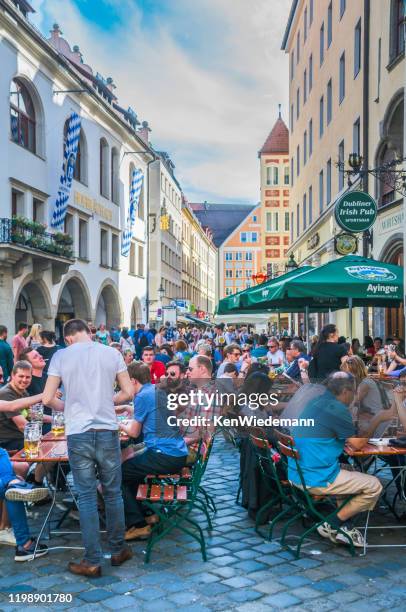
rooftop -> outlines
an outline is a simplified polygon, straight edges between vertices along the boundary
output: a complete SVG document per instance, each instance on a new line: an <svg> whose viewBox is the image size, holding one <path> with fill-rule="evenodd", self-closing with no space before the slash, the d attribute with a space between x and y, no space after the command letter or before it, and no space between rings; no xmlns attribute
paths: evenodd
<svg viewBox="0 0 406 612"><path fill-rule="evenodd" d="M289 132L287 127L280 114L277 120L263 145L258 154L260 156L261 154L278 153L289 153Z"/></svg>
<svg viewBox="0 0 406 612"><path fill-rule="evenodd" d="M212 233L214 243L218 248L244 219L251 212L255 209L256 205L222 204L204 202L202 203L190 203L190 207L204 228L209 228Z"/></svg>

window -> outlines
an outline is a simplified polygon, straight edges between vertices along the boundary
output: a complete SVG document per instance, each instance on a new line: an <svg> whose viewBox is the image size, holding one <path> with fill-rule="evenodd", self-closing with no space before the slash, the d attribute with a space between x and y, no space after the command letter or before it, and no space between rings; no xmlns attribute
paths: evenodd
<svg viewBox="0 0 406 612"><path fill-rule="evenodd" d="M266 181L267 185L278 185L279 181L279 170L277 166L268 166L266 170Z"/></svg>
<svg viewBox="0 0 406 612"><path fill-rule="evenodd" d="M296 236L298 237L300 233L300 209L299 204L297 204L296 211Z"/></svg>
<svg viewBox="0 0 406 612"><path fill-rule="evenodd" d="M319 40L319 44L320 62L320 66L323 64L324 60L324 22L323 22L320 29Z"/></svg>
<svg viewBox="0 0 406 612"><path fill-rule="evenodd" d="M277 212L267 212L266 215L266 231L269 232L278 232L279 230L279 213Z"/></svg>
<svg viewBox="0 0 406 612"><path fill-rule="evenodd" d="M314 56L310 55L309 60L309 94L312 89L313 85L313 57Z"/></svg>
<svg viewBox="0 0 406 612"><path fill-rule="evenodd" d="M292 102L290 109L290 131L293 132L294 118L294 106Z"/></svg>
<svg viewBox="0 0 406 612"><path fill-rule="evenodd" d="M297 175L298 177L300 173L300 148L298 144L297 148L296 155L296 161L297 169L296 167Z"/></svg>
<svg viewBox="0 0 406 612"><path fill-rule="evenodd" d="M307 131L304 132L303 141L303 164L304 166L307 162Z"/></svg>
<svg viewBox="0 0 406 612"><path fill-rule="evenodd" d="M326 203L327 207L330 204L331 200L331 173L332 165L331 160L330 158L327 162L326 183Z"/></svg>
<svg viewBox="0 0 406 612"><path fill-rule="evenodd" d="M284 231L288 232L290 228L289 219L289 212L285 212L284 215Z"/></svg>
<svg viewBox="0 0 406 612"><path fill-rule="evenodd" d="M36 153L36 117L33 100L27 88L20 79L13 79L10 90L10 126L11 140L17 144L22 146L33 153Z"/></svg>
<svg viewBox="0 0 406 612"><path fill-rule="evenodd" d="M103 266L107 267L108 265L108 231L104 229L101 229L100 234L100 264Z"/></svg>
<svg viewBox="0 0 406 612"><path fill-rule="evenodd" d="M303 196L303 230L305 230L307 226L307 197L305 193Z"/></svg>
<svg viewBox="0 0 406 612"><path fill-rule="evenodd" d="M133 275L137 274L136 273L136 244L135 242L131 242L130 248L129 261L129 273Z"/></svg>
<svg viewBox="0 0 406 612"><path fill-rule="evenodd" d="M304 10L304 42L306 42L307 38L307 6Z"/></svg>
<svg viewBox="0 0 406 612"><path fill-rule="evenodd" d="M63 228L64 233L68 234L71 238L74 238L74 218L72 214L68 213L66 213L64 221Z"/></svg>
<svg viewBox="0 0 406 612"><path fill-rule="evenodd" d="M323 95L320 99L319 108L319 135L320 139L323 135L324 131L324 97Z"/></svg>
<svg viewBox="0 0 406 612"><path fill-rule="evenodd" d="M345 96L345 52L343 52L340 58L339 63L339 103L341 104Z"/></svg>
<svg viewBox="0 0 406 612"><path fill-rule="evenodd" d="M247 268L246 270L245 268L245 277L249 279L251 278L252 274L252 270L251 268Z"/></svg>
<svg viewBox="0 0 406 612"><path fill-rule="evenodd" d="M236 269L235 272L235 277L238 278L242 278L243 274L243 270L241 269Z"/></svg>
<svg viewBox="0 0 406 612"><path fill-rule="evenodd" d="M309 27L312 24L313 20L313 0L310 0L309 3Z"/></svg>
<svg viewBox="0 0 406 612"><path fill-rule="evenodd" d="M20 216L24 216L25 212L24 201L24 193L19 191L15 189L12 189L12 215L13 217L18 215Z"/></svg>
<svg viewBox="0 0 406 612"><path fill-rule="evenodd" d="M247 233L245 232L241 232L240 235L240 239L241 243L246 243L247 241Z"/></svg>
<svg viewBox="0 0 406 612"><path fill-rule="evenodd" d="M253 223L256 223L257 221L257 217L255 214L252 218Z"/></svg>
<svg viewBox="0 0 406 612"><path fill-rule="evenodd" d="M311 157L313 150L313 123L312 118L309 122L309 158Z"/></svg>
<svg viewBox="0 0 406 612"><path fill-rule="evenodd" d="M117 270L119 267L119 237L116 233L112 233L112 258L111 265L112 269Z"/></svg>
<svg viewBox="0 0 406 612"><path fill-rule="evenodd" d="M332 117L332 80L330 79L327 85L327 125L329 125L331 121Z"/></svg>
<svg viewBox="0 0 406 612"><path fill-rule="evenodd" d="M291 244L293 242L293 238L294 222L294 214L292 211L290 214L290 240Z"/></svg>
<svg viewBox="0 0 406 612"><path fill-rule="evenodd" d="M346 9L346 0L340 0L340 19L341 19Z"/></svg>
<svg viewBox="0 0 406 612"><path fill-rule="evenodd" d="M307 71L305 68L303 78L303 104L305 104L307 100Z"/></svg>
<svg viewBox="0 0 406 612"><path fill-rule="evenodd" d="M238 261L242 261L243 257L242 256L242 252L236 252L235 255L235 260Z"/></svg>
<svg viewBox="0 0 406 612"><path fill-rule="evenodd" d="M313 191L312 186L309 187L308 202L308 207L309 225L311 225L313 220Z"/></svg>
<svg viewBox="0 0 406 612"><path fill-rule="evenodd" d="M294 159L292 156L291 161L290 175L291 177L291 186L295 185L294 184Z"/></svg>
<svg viewBox="0 0 406 612"><path fill-rule="evenodd" d="M329 48L331 44L332 40L332 36L333 20L332 21L333 14L332 7L332 3L331 1L328 7L327 20L327 48Z"/></svg>
<svg viewBox="0 0 406 612"><path fill-rule="evenodd" d="M340 191L343 189L344 185L344 163L345 157L344 140L342 140L339 145L338 150L338 190Z"/></svg>
<svg viewBox="0 0 406 612"><path fill-rule="evenodd" d="M405 15L404 0L391 0L390 29L390 50L389 57L391 62L400 55L404 53L405 49L404 26L404 19Z"/></svg>
<svg viewBox="0 0 406 612"><path fill-rule="evenodd" d="M32 217L34 222L43 223L46 221L45 214L45 202L42 201L37 199L38 198L33 198L33 217Z"/></svg>
<svg viewBox="0 0 406 612"><path fill-rule="evenodd" d="M245 260L247 261L251 261L253 260L253 256L252 252L246 252L245 255Z"/></svg>
<svg viewBox="0 0 406 612"><path fill-rule="evenodd" d="M323 210L324 204L324 178L323 169L319 174L319 213L321 214Z"/></svg>
<svg viewBox="0 0 406 612"><path fill-rule="evenodd" d="M353 127L353 153L357 153L359 156L360 152L360 144L361 146L360 137L360 118L359 118L354 122Z"/></svg>
<svg viewBox="0 0 406 612"><path fill-rule="evenodd" d="M293 50L290 56L290 80L292 81L294 77L294 52Z"/></svg>
<svg viewBox="0 0 406 612"><path fill-rule="evenodd" d="M88 224L85 219L79 218L79 259L88 259Z"/></svg>
<svg viewBox="0 0 406 612"><path fill-rule="evenodd" d="M81 128L80 134L77 151L75 164L73 178L80 182L85 183L85 176L86 172L85 165L85 150L83 130ZM69 119L67 119L64 124L63 137L63 156L64 154L67 134L69 122Z"/></svg>
<svg viewBox="0 0 406 612"><path fill-rule="evenodd" d="M233 253L231 252L225 252L225 260L228 261L232 261L233 259Z"/></svg>
<svg viewBox="0 0 406 612"><path fill-rule="evenodd" d="M233 278L233 270L226 270L225 273L225 278Z"/></svg>
<svg viewBox="0 0 406 612"><path fill-rule="evenodd" d="M144 205L144 179L143 181L139 197L139 200L137 210L137 215L140 220L144 220L145 216Z"/></svg>
<svg viewBox="0 0 406 612"><path fill-rule="evenodd" d="M227 296L232 295L233 291L232 289L233 288L227 287L225 291L225 295Z"/></svg>
<svg viewBox="0 0 406 612"><path fill-rule="evenodd" d="M100 194L108 199L109 195L109 147L106 139L102 138L100 140L99 167L100 165Z"/></svg>
<svg viewBox="0 0 406 612"><path fill-rule="evenodd" d="M296 63L298 64L300 60L300 29L297 34L296 43Z"/></svg>
<svg viewBox="0 0 406 612"><path fill-rule="evenodd" d="M257 232L251 232L251 242L253 243L257 243L258 239L258 235Z"/></svg>
<svg viewBox="0 0 406 612"><path fill-rule="evenodd" d="M354 78L357 76L361 68L361 44L362 46L361 37L361 18L357 24L354 31Z"/></svg>
<svg viewBox="0 0 406 612"><path fill-rule="evenodd" d="M296 116L297 120L299 118L300 110L300 90L298 87L296 97Z"/></svg>
<svg viewBox="0 0 406 612"><path fill-rule="evenodd" d="M137 272L138 276L143 277L144 277L144 246L140 244L138 244L138 265Z"/></svg>
<svg viewBox="0 0 406 612"><path fill-rule="evenodd" d="M284 185L289 185L290 180L289 171L289 166L285 166L284 169Z"/></svg>
<svg viewBox="0 0 406 612"><path fill-rule="evenodd" d="M110 172L111 184L110 191L112 200L115 204L119 204L119 153L116 147L113 147L111 153L111 168Z"/></svg>

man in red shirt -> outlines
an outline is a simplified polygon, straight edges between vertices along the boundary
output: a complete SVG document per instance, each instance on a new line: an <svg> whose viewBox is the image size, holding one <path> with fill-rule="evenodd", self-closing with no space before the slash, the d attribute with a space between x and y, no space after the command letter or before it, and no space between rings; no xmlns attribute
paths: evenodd
<svg viewBox="0 0 406 612"><path fill-rule="evenodd" d="M150 346L145 346L142 351L142 361L149 367L151 375L151 383L154 384L159 383L162 376L164 376L166 372L165 366L163 362L155 360L155 354L154 349Z"/></svg>
<svg viewBox="0 0 406 612"><path fill-rule="evenodd" d="M13 351L14 363L20 360L20 355L23 350L27 347L27 342L25 338L28 330L28 324L20 322L18 325L18 329L16 334L12 340L12 349Z"/></svg>

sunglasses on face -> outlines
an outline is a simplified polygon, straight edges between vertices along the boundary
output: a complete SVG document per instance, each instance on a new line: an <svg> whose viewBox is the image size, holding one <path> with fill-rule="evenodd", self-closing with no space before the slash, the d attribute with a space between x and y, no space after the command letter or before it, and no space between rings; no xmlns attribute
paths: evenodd
<svg viewBox="0 0 406 612"><path fill-rule="evenodd" d="M239 357L241 356L241 353L237 352L233 353L232 352L232 356Z"/></svg>
<svg viewBox="0 0 406 612"><path fill-rule="evenodd" d="M169 371L167 372L168 376L172 377L176 377L177 376L177 372L173 371Z"/></svg>

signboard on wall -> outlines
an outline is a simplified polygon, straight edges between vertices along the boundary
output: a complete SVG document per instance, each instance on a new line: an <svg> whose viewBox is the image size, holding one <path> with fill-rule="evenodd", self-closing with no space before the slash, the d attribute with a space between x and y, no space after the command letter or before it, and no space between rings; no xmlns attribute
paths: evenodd
<svg viewBox="0 0 406 612"><path fill-rule="evenodd" d="M336 201L335 208L335 218L339 226L344 230L355 233L363 232L371 228L375 221L377 216L377 205L375 200L367 193L359 191L353 191L345 194Z"/></svg>

